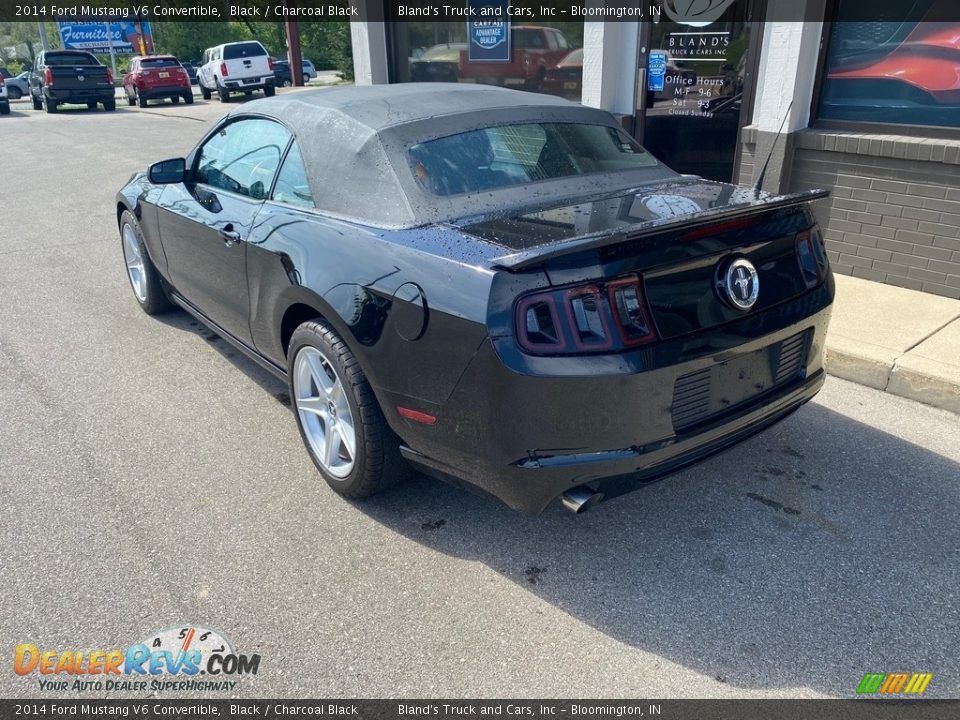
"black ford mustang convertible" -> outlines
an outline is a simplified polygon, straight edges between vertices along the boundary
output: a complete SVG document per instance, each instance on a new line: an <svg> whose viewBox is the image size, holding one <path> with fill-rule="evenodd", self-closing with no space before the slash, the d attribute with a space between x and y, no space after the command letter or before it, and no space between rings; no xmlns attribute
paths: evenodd
<svg viewBox="0 0 960 720"><path fill-rule="evenodd" d="M116 209L127 271L136 300L150 315L179 305L287 381L300 433L321 475L340 494L361 498L396 483L411 465L436 476L466 482L523 511L538 512L558 496L576 512L730 446L781 419L814 396L823 383L823 344L835 288L809 202L824 193L777 195L676 174L637 145L608 113L551 97L483 86L413 84L321 90L249 102L219 121L186 158L158 162L119 191Z"/></svg>

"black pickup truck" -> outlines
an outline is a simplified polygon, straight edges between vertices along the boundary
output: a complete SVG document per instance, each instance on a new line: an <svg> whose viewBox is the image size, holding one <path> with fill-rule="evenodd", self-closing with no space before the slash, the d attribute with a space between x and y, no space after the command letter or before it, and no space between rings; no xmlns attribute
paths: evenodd
<svg viewBox="0 0 960 720"><path fill-rule="evenodd" d="M92 111L100 102L106 111L113 111L116 107L114 83L111 70L99 62L95 56L87 52L72 50L43 51L37 56L33 72L30 77L30 92L34 110L44 109L49 113L56 112L59 104L86 104Z"/></svg>

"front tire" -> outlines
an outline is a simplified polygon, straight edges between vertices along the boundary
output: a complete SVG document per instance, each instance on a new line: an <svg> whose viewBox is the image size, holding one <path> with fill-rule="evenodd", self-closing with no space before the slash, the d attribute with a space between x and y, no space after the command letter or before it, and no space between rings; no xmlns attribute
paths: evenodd
<svg viewBox="0 0 960 720"><path fill-rule="evenodd" d="M289 387L298 428L310 456L323 478L338 493L349 498L363 498L385 490L401 481L409 471L400 456L397 439L388 426L371 388L352 352L332 328L320 319L301 324L292 335L289 348Z"/></svg>
<svg viewBox="0 0 960 720"><path fill-rule="evenodd" d="M127 274L135 298L142 309L149 315L161 314L173 307L167 295L159 275L147 252L140 227L134 215L129 211L124 211L121 217L120 227L122 247Z"/></svg>

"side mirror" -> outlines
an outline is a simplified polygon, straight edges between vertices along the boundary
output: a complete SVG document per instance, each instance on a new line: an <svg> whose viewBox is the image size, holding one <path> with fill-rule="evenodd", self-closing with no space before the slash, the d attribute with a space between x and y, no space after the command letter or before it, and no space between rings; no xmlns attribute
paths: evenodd
<svg viewBox="0 0 960 720"><path fill-rule="evenodd" d="M186 173L186 166L185 159L180 158L161 161L153 164L148 168L148 178L151 183L158 184L167 184L180 183L184 181Z"/></svg>

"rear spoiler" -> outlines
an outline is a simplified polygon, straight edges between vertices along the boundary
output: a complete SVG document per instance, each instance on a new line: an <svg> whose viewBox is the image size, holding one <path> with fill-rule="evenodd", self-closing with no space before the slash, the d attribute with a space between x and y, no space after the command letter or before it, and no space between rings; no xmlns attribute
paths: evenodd
<svg viewBox="0 0 960 720"><path fill-rule="evenodd" d="M669 218L647 221L626 226L618 231L587 234L567 240L542 245L492 259L491 265L511 271L519 271L559 257L585 251L594 250L620 243L628 239L632 241L672 231L684 230L710 223L740 218L797 205L828 197L830 193L826 190L810 190L803 192L774 196L752 203L720 209L710 210Z"/></svg>

